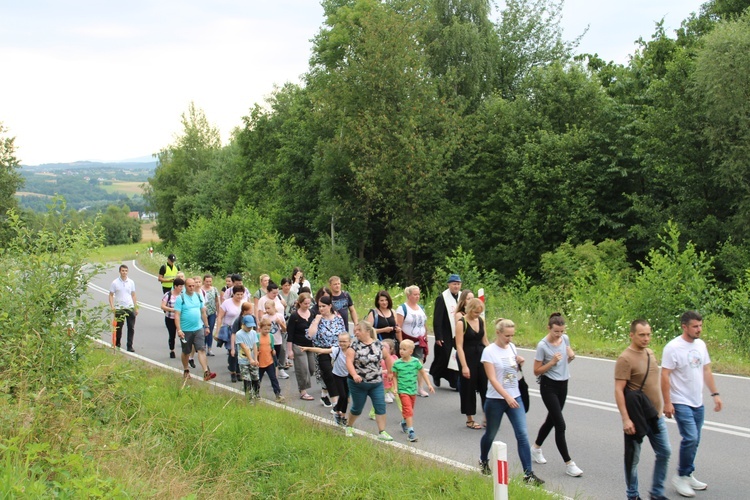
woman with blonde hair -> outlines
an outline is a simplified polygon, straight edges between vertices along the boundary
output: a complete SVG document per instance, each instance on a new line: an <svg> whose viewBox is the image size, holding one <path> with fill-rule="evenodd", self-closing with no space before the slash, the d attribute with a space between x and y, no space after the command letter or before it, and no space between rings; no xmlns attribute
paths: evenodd
<svg viewBox="0 0 750 500"><path fill-rule="evenodd" d="M483 427L473 419L476 413L476 396L478 391L483 408L486 398L487 380L481 360L484 349L489 344L485 331L485 324L480 315L484 310L484 305L481 300L475 298L468 301L466 308L466 315L456 322L456 328L455 345L461 378L459 384L459 390L461 405L461 413L466 415L466 427L479 430Z"/></svg>
<svg viewBox="0 0 750 500"><path fill-rule="evenodd" d="M528 484L538 486L545 483L533 473L525 410L518 382L518 374L524 361L517 353L512 341L515 334L515 323L508 319L500 319L495 322L496 340L485 348L481 358L488 381L486 399L484 408L487 421L487 427L480 441L480 466L484 474L490 474L489 457L490 449L500 426L503 416L507 414L515 433L518 453L524 472L524 481Z"/></svg>

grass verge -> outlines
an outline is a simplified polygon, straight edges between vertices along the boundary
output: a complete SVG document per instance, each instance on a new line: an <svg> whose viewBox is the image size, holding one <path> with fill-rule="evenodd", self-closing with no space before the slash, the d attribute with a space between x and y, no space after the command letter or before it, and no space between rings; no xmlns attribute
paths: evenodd
<svg viewBox="0 0 750 500"><path fill-rule="evenodd" d="M411 497L418 490L420 498L488 498L492 493L491 480L478 474L456 470L363 438L348 439L332 428L263 404L251 405L240 398L194 380L183 388L180 376L145 366L137 361L124 359L105 348L93 347L83 360L83 375L77 386L54 394L3 394L0 400L0 421L6 431L0 439L5 464L0 474L0 497L120 498L225 498L239 494L253 498L346 498L365 499ZM528 489L515 480L510 486L512 499L550 498L546 491Z"/></svg>

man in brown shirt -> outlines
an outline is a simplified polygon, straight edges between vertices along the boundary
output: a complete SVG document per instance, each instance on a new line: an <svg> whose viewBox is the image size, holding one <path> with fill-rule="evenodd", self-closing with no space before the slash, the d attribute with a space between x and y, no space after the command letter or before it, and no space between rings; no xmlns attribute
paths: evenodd
<svg viewBox="0 0 750 500"><path fill-rule="evenodd" d="M642 439L636 438L636 427L626 406L626 390L639 390L643 383L643 391L658 413L658 422L655 429L648 428L645 433L649 440L656 456L650 498L654 500L664 499L664 486L671 450L664 416L662 412L662 396L660 386L659 366L652 350L648 348L651 338L651 327L645 319L635 319L630 326L630 345L617 359L615 367L615 399L622 418L625 441L625 467L626 491L628 499L639 499L637 466L639 461Z"/></svg>

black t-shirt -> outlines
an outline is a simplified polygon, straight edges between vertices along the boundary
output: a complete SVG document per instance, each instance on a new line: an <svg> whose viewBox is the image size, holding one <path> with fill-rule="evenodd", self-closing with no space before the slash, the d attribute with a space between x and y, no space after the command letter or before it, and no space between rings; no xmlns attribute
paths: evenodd
<svg viewBox="0 0 750 500"><path fill-rule="evenodd" d="M353 302L351 297L346 291L342 291L339 295L335 296L331 296L332 303L334 311L339 313L343 319L348 332L349 326L349 307L353 306Z"/></svg>
<svg viewBox="0 0 750 500"><path fill-rule="evenodd" d="M287 323L288 341L296 345L309 347L313 346L312 341L306 337L306 333L315 317L311 310L310 317L306 320L299 315L298 311L293 312L291 315Z"/></svg>

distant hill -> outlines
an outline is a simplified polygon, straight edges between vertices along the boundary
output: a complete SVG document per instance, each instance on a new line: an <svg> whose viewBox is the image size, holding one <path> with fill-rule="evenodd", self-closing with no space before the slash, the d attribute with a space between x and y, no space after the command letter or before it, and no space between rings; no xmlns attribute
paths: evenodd
<svg viewBox="0 0 750 500"><path fill-rule="evenodd" d="M37 165L21 165L21 170L31 172L49 172L65 170L73 171L96 170L117 170L140 171L153 171L156 166L156 160L152 158L147 161L138 161L142 159L133 159L129 161L113 162L105 162L83 161L64 163L49 163Z"/></svg>

